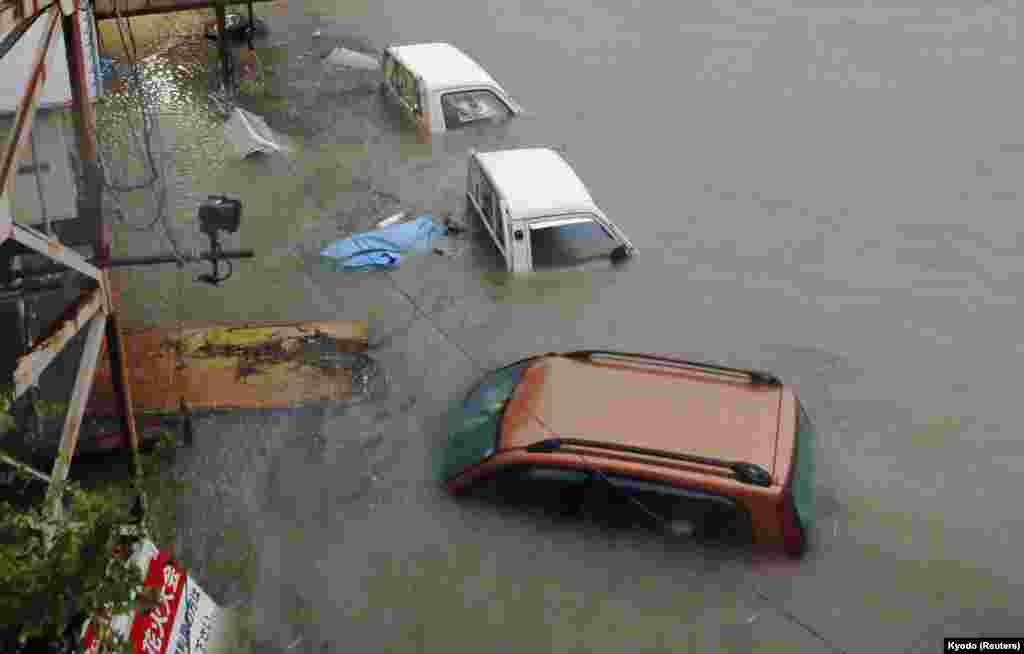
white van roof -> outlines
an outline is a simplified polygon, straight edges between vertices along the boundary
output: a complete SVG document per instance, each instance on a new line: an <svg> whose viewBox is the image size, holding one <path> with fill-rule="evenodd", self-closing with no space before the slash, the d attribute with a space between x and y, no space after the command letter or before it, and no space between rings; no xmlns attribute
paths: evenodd
<svg viewBox="0 0 1024 654"><path fill-rule="evenodd" d="M492 86L502 89L483 68L467 55L448 43L425 43L400 46L393 46L389 49L402 63L434 89L445 89L468 86Z"/></svg>
<svg viewBox="0 0 1024 654"><path fill-rule="evenodd" d="M590 213L602 215L583 183L563 157L557 151L547 148L526 148L484 152L478 152L473 154L506 199L512 219L530 219L545 216L572 213Z"/></svg>

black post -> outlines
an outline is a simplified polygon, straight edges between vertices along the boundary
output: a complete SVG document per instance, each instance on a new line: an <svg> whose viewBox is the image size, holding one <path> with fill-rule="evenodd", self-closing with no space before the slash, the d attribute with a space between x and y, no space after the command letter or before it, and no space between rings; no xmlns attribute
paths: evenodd
<svg viewBox="0 0 1024 654"><path fill-rule="evenodd" d="M218 47L221 61L222 79L223 86L225 91L231 90L231 74L229 60L230 54L228 50L227 40L226 15L226 8L225 4L218 2L215 7L217 19L218 39Z"/></svg>

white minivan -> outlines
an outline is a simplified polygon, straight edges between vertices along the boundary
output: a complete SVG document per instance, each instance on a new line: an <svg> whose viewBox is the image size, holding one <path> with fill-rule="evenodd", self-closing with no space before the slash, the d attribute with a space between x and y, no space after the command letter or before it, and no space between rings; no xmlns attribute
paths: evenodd
<svg viewBox="0 0 1024 654"><path fill-rule="evenodd" d="M424 43L385 48L381 63L383 78L382 89L398 102L403 111L419 128L432 133L440 133L485 121L498 123L523 112L521 108L483 68L466 54L448 43Z"/></svg>
<svg viewBox="0 0 1024 654"><path fill-rule="evenodd" d="M509 272L520 273L542 268L558 268L595 258L607 256L616 261L632 256L637 251L619 227L610 220L595 203L583 183L569 164L557 151L547 148L523 148L485 152L471 151L468 164L467 198L503 257Z"/></svg>

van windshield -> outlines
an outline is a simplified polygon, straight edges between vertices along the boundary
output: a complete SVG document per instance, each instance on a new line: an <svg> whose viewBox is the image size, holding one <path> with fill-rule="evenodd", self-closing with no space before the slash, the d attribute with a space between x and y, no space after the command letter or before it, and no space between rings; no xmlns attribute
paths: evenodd
<svg viewBox="0 0 1024 654"><path fill-rule="evenodd" d="M531 255L534 269L553 268L582 263L596 258L607 257L619 243L601 224L591 218L571 222L565 221L553 221L530 225L530 241Z"/></svg>

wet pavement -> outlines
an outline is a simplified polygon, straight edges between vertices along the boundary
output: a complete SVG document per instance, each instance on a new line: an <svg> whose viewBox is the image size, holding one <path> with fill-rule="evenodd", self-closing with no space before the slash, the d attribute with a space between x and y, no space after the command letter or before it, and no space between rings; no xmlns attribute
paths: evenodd
<svg viewBox="0 0 1024 654"><path fill-rule="evenodd" d="M216 117L201 101L168 106L160 122L172 159L172 230L185 248L203 246L194 227L196 205L208 192L236 192L245 202L242 229L229 245L257 249L257 259L237 264L234 278L216 290L190 282L195 271L144 268L124 275L124 311L135 321L370 319L372 354L386 372L379 393L365 403L288 413L226 415L201 420L192 449L180 453L175 473L192 489L181 505L179 549L205 585L226 603L251 605L259 639L281 649L301 638L294 651L531 651L938 652L943 635L1013 635L1023 613L1015 600L1024 581L1013 544L1024 535L1018 482L1024 463L1014 389L1020 360L1019 182L1024 164L1014 0L949 10L925 6L849 9L797 8L783 2L624 7L601 3L405 3L386 1L369 4L319 1L272 11L261 55L269 68L265 95L241 100L290 140L293 155L236 162L226 152ZM485 368L538 351L602 347L673 353L770 369L795 385L819 428L819 527L813 551L799 564L771 563L659 536L605 531L585 521L550 520L450 501L431 482L428 453L442 441L439 414ZM409 257L395 273L337 273L315 256L322 245L398 211L462 215L467 147L561 145L598 202L638 246L639 257L623 268L508 281L498 271L497 254L478 231L452 246L457 256ZM475 57L534 115L499 128L418 144L381 102L369 75L326 69L319 59L333 47L438 40L454 42ZM150 233L118 230L118 252L163 249Z"/></svg>

